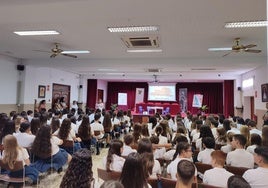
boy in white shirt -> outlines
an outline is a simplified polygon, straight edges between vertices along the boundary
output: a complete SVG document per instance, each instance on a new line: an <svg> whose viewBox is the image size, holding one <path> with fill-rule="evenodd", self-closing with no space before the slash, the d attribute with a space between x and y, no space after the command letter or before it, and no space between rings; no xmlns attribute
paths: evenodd
<svg viewBox="0 0 268 188"><path fill-rule="evenodd" d="M130 145L133 144L134 140L134 139L133 135L128 134L124 136L124 142L123 151L121 155L123 156L127 156L131 153L134 152L138 152L134 149L132 149Z"/></svg>
<svg viewBox="0 0 268 188"><path fill-rule="evenodd" d="M206 137L202 139L203 147L205 147L205 149L204 150L199 152L197 158L198 161L205 164L211 164L211 154L214 150L215 146L215 140L213 138L209 137Z"/></svg>

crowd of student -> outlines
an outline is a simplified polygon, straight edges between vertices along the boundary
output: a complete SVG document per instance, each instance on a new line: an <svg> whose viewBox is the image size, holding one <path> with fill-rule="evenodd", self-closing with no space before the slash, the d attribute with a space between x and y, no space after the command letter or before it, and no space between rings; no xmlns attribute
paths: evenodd
<svg viewBox="0 0 268 188"><path fill-rule="evenodd" d="M97 149L95 154L99 154L100 142L104 140L109 147L108 154L103 159L103 168L109 171L121 172L120 181L123 187L134 188L152 187L148 183L148 178L155 179L162 175L177 181L177 188L193 182L198 173L194 165L196 161L212 165L213 169L207 170L201 177L206 184L221 187L227 187L231 180L235 174L229 172L223 167L227 165L250 168L242 176L251 187L268 187L268 162L268 125L264 125L261 130L257 129L255 121L248 119L244 121L241 117L226 118L222 115L199 116L188 113L186 117L181 117L179 112L173 119L169 113L163 117L159 114L150 117L148 123L133 122L130 111L107 111L98 109L94 110L88 109L84 112L78 108L69 110L65 108L60 111L54 109L46 111L43 106L35 112L30 111L20 113L12 112L8 115L4 113L0 113L0 126L1 132L0 136L4 149L1 156L3 161L13 168L15 161L23 161L25 166L25 175L31 179L33 183L37 183L38 174L52 169L61 172L63 165L70 163L62 181L61 187L92 187L97 185L93 178L91 152L92 146ZM165 171L160 164L161 159L170 162ZM12 177L22 176L20 172L7 172ZM194 172L185 172L193 166ZM122 142L120 135L124 135ZM193 152L198 154L193 156Z"/></svg>

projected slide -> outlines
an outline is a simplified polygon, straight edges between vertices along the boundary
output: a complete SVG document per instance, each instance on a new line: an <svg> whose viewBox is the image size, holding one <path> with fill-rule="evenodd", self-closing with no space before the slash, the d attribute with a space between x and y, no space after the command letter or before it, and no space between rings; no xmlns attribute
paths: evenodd
<svg viewBox="0 0 268 188"><path fill-rule="evenodd" d="M176 91L175 89L175 85L149 85L148 98L149 101L175 101L176 99L176 94L175 96Z"/></svg>

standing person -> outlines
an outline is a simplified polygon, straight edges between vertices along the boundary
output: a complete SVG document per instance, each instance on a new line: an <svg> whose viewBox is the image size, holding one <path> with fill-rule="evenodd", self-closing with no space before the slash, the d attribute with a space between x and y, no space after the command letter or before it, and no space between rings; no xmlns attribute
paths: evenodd
<svg viewBox="0 0 268 188"><path fill-rule="evenodd" d="M61 105L63 110L67 108L67 103L66 105L65 99L66 98L62 97L60 99L60 105Z"/></svg>
<svg viewBox="0 0 268 188"><path fill-rule="evenodd" d="M23 169L16 171L8 172L9 176L12 177L23 177L24 172L25 174L25 176L31 179L33 184L37 183L38 176L38 172L34 167L30 166L29 167L30 163L29 156L27 150L23 148L18 145L16 137L15 137L12 135L6 135L3 142L4 149L3 154L3 163L5 163L10 167L8 168L13 169L16 161L22 161L23 163L24 169Z"/></svg>
<svg viewBox="0 0 268 188"><path fill-rule="evenodd" d="M45 112L46 110L46 100L42 100L40 102L37 110L39 111L37 112Z"/></svg>
<svg viewBox="0 0 268 188"><path fill-rule="evenodd" d="M266 108L267 110L263 117L263 125L268 125L268 103L266 103Z"/></svg>
<svg viewBox="0 0 268 188"><path fill-rule="evenodd" d="M99 99L95 106L95 109L101 109L99 110L105 109L105 106L103 102L102 103L102 99Z"/></svg>
<svg viewBox="0 0 268 188"><path fill-rule="evenodd" d="M99 144L98 140L103 138L104 136L104 130L103 126L99 121L101 117L102 116L98 113L97 112L94 116L94 121L91 125L90 123L92 138L93 136L92 140L93 144L97 145L96 146L96 150L97 150L96 154L99 155L100 153L99 148Z"/></svg>
<svg viewBox="0 0 268 188"><path fill-rule="evenodd" d="M92 159L91 152L87 149L82 149L74 153L74 154L68 166L68 168L65 174L62 179L60 186L60 188L64 188L71 187L76 188L74 187L85 188L94 188L94 181L92 167Z"/></svg>
<svg viewBox="0 0 268 188"><path fill-rule="evenodd" d="M76 113L78 109L77 101L75 100L74 99L70 109L75 109Z"/></svg>

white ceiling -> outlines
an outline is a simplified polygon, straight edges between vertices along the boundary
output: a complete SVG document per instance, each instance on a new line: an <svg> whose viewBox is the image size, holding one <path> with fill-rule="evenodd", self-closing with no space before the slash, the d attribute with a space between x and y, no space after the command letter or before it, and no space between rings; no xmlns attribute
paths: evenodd
<svg viewBox="0 0 268 188"><path fill-rule="evenodd" d="M6 1L2 0L0 8L0 54L6 55L22 59L22 63L36 66L51 67L84 75L88 78L134 81L154 81L153 74L146 72L146 68L158 68L163 71L156 73L158 81L189 81L234 79L236 76L267 63L266 28L256 28L228 29L224 28L225 22L255 20L266 20L266 0L226 0L222 1L208 0L131 0L74 0L22 0L12 0ZM149 33L133 34L117 34L108 32L107 27L122 26L133 26L147 25L156 25L160 28L158 32L148 34L160 36L160 48L164 51L160 53L126 53L127 48L119 38L124 35L141 36ZM257 44L257 48L262 50L260 54L248 53L233 53L226 57L222 57L226 52L208 52L209 47L231 47L235 37L241 37L241 44ZM65 50L90 50L91 54L79 54L77 59L59 56L54 59L49 59L50 53L34 51L35 50L50 50L55 42L60 43L60 47ZM62 34L53 36L17 36L12 32L16 30L57 30ZM119 73L119 75L111 75L106 71L98 71L98 69L114 69L112 73ZM210 69L201 71L192 69Z"/></svg>

